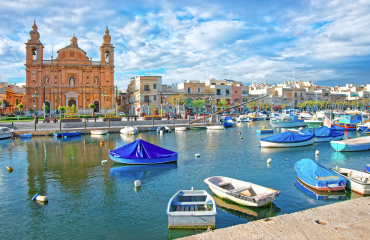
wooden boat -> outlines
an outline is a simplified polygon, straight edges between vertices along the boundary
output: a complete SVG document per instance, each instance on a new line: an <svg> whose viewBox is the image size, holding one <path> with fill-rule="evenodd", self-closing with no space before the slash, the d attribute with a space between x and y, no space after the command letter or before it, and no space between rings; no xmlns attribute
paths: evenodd
<svg viewBox="0 0 370 240"><path fill-rule="evenodd" d="M167 163L177 161L177 157L178 153L160 147L145 141L141 139L135 141L124 146L109 152L110 159L113 163L134 164L152 164Z"/></svg>
<svg viewBox="0 0 370 240"><path fill-rule="evenodd" d="M332 141L330 142L332 147L337 151L362 151L369 150L370 148L370 136L366 136L368 137L363 137L351 139L348 139L340 141Z"/></svg>
<svg viewBox="0 0 370 240"><path fill-rule="evenodd" d="M345 178L338 174L330 170L310 159L302 159L295 163L295 168L298 178L305 184L317 190L322 191L341 191L345 189L347 182Z"/></svg>
<svg viewBox="0 0 370 240"><path fill-rule="evenodd" d="M339 119L340 120L337 120L333 121L333 123L331 127L332 128L335 130L350 131L356 131L359 123L360 125L363 120L362 116L360 115L355 115L347 114L345 115L341 115Z"/></svg>
<svg viewBox="0 0 370 240"><path fill-rule="evenodd" d="M137 133L138 133L138 131L137 127L125 127L119 131L121 132L119 133L124 134L128 134L129 136L129 134L133 135Z"/></svg>
<svg viewBox="0 0 370 240"><path fill-rule="evenodd" d="M259 129L255 131L258 133L272 133L275 131L272 129L266 129L264 125L262 129Z"/></svg>
<svg viewBox="0 0 370 240"><path fill-rule="evenodd" d="M108 130L91 130L91 134L94 135L104 135L108 133Z"/></svg>
<svg viewBox="0 0 370 240"><path fill-rule="evenodd" d="M347 188L348 188L357 193L364 195L370 195L370 174L350 169L345 168L341 168L337 167L332 169L331 170L337 173L347 179Z"/></svg>
<svg viewBox="0 0 370 240"><path fill-rule="evenodd" d="M314 134L302 134L290 132L282 132L284 133L277 134L269 137L263 138L260 139L260 146L263 147L271 147L275 148L290 147L297 147L310 145L314 143Z"/></svg>
<svg viewBox="0 0 370 240"><path fill-rule="evenodd" d="M277 196L279 196L280 192L276 190L258 185L252 183L221 176L206 178L204 181L209 187L211 191L219 197L232 201L245 206L256 207L260 207L269 203L275 200Z"/></svg>
<svg viewBox="0 0 370 240"><path fill-rule="evenodd" d="M215 228L216 224L217 207L215 201L212 197L207 191L203 190L180 190L171 198L167 206L168 224L168 229L189 229L193 228L200 229L208 229L208 227Z"/></svg>
<svg viewBox="0 0 370 240"><path fill-rule="evenodd" d="M79 131L72 131L70 132L55 132L54 135L56 137L70 137L77 136L81 135L81 132Z"/></svg>
<svg viewBox="0 0 370 240"><path fill-rule="evenodd" d="M27 134L22 134L21 133L20 138L31 138L32 136L32 134L31 133L25 133Z"/></svg>
<svg viewBox="0 0 370 240"><path fill-rule="evenodd" d="M12 131L10 128L6 127L0 127L0 139L4 139L9 138L11 137L13 132Z"/></svg>
<svg viewBox="0 0 370 240"><path fill-rule="evenodd" d="M297 178L295 185L296 187L305 193L306 193L312 197L316 200L323 200L328 201L332 200L335 201L342 200L346 200L348 199L345 191L340 191L330 192L320 191L313 188L307 185Z"/></svg>
<svg viewBox="0 0 370 240"><path fill-rule="evenodd" d="M175 131L186 131L187 129L187 127L175 127Z"/></svg>
<svg viewBox="0 0 370 240"><path fill-rule="evenodd" d="M218 125L214 125L212 126L207 126L207 130L224 130L225 129L224 126Z"/></svg>

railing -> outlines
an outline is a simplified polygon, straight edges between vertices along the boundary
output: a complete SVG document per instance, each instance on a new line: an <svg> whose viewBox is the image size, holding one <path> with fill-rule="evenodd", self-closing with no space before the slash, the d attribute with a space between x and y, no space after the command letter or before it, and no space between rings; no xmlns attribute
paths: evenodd
<svg viewBox="0 0 370 240"><path fill-rule="evenodd" d="M143 88L145 89L140 91L151 91L151 89L149 88L147 89Z"/></svg>
<svg viewBox="0 0 370 240"><path fill-rule="evenodd" d="M225 97L231 97L231 94L225 94Z"/></svg>
<svg viewBox="0 0 370 240"><path fill-rule="evenodd" d="M101 65L101 62L99 61L91 61L92 65Z"/></svg>

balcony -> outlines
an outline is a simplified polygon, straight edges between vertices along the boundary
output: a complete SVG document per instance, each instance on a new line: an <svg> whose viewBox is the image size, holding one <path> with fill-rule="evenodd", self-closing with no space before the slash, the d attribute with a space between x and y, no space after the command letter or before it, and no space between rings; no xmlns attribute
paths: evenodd
<svg viewBox="0 0 370 240"><path fill-rule="evenodd" d="M225 97L231 97L231 94L225 94Z"/></svg>

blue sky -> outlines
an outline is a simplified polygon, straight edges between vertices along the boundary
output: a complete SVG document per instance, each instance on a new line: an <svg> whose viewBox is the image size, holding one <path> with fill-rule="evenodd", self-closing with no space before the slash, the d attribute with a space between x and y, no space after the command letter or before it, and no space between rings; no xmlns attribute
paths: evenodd
<svg viewBox="0 0 370 240"><path fill-rule="evenodd" d="M297 80L310 80L317 84L323 84L333 86L349 83L370 84L370 0L314 0L308 1L278 0L240 0L229 1L215 0L210 1L188 0L165 1L161 0L110 1L82 0L77 1L23 0L0 0L0 71L1 81L25 82L25 46L34 20L36 20L44 47L44 59L50 59L54 44L54 58L57 50L68 45L74 32L80 47L86 51L90 57L92 51L93 60L99 60L99 49L106 24L108 25L115 49L115 83L121 88L125 88L131 77L146 74L163 76L163 82L168 84L181 82L188 79L202 81L210 77L218 79L234 79L245 83L260 82L274 83L293 80L293 68Z"/></svg>

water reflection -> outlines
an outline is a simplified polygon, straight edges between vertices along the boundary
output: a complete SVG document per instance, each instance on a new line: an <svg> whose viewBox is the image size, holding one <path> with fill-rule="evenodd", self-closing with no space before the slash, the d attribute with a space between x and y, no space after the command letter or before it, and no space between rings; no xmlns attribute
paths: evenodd
<svg viewBox="0 0 370 240"><path fill-rule="evenodd" d="M177 168L177 163L167 163L165 164L142 165L129 165L113 164L111 167L110 172L110 176L113 178L122 178L128 180L142 180L149 179L162 174L166 173L171 170Z"/></svg>
<svg viewBox="0 0 370 240"><path fill-rule="evenodd" d="M218 197L214 194L212 194L212 196L215 200L218 208L226 212L234 215L238 217L241 217L247 219L251 221L272 217L276 215L281 212L281 209L278 207L273 203L269 206L255 208L253 207L247 207L239 205L225 199L222 199Z"/></svg>
<svg viewBox="0 0 370 240"><path fill-rule="evenodd" d="M346 155L340 152L333 152L331 155L331 162L338 163L344 163L346 160Z"/></svg>

